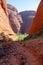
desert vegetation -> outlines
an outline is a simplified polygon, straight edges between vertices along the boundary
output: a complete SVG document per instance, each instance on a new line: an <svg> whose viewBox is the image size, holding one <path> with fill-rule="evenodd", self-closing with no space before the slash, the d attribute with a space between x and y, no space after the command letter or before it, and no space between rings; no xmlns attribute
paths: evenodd
<svg viewBox="0 0 43 65"><path fill-rule="evenodd" d="M17 41L22 41L27 37L30 35L25 33L23 34L19 33L18 35L17 33L18 39Z"/></svg>
<svg viewBox="0 0 43 65"><path fill-rule="evenodd" d="M24 33L25 34L19 33L16 34L18 38L16 41L16 42L20 42L26 40L38 38L39 36L43 36L43 30L40 31L32 35ZM6 35L2 32L1 34L0 32L0 42L5 42L12 41L13 43L13 40L11 39Z"/></svg>
<svg viewBox="0 0 43 65"><path fill-rule="evenodd" d="M27 36L24 40L34 39L39 37L42 36L43 36L43 30L42 30L40 31L39 31L36 33L32 35L29 34L29 36Z"/></svg>
<svg viewBox="0 0 43 65"><path fill-rule="evenodd" d="M40 4L37 10L37 12L33 11L26 11L19 13L21 12L17 12L19 11L13 6L9 4L8 5L4 2L7 0L2 1L4 0L1 0L0 3L1 1L0 6L0 33L1 31L0 36L0 65L43 65L43 1L41 0ZM22 9L24 5L24 2L22 8L20 6L19 10L21 8ZM6 15L8 11L8 16L6 16ZM22 3L21 1L23 0L19 1ZM19 2L18 0L17 4ZM7 12L5 12L6 9ZM5 7L4 5L5 3ZM33 19L34 17L34 21Z"/></svg>

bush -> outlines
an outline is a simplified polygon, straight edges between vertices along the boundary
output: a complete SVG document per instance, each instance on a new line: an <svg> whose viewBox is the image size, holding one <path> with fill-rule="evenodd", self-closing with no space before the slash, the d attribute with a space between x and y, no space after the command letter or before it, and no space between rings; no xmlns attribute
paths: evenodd
<svg viewBox="0 0 43 65"><path fill-rule="evenodd" d="M27 36L24 40L34 39L37 38L42 35L43 37L43 30L40 31L32 35Z"/></svg>
<svg viewBox="0 0 43 65"><path fill-rule="evenodd" d="M23 41L24 39L25 38L29 35L25 33L26 34L23 34L19 33L18 35L17 33L18 39L17 41Z"/></svg>

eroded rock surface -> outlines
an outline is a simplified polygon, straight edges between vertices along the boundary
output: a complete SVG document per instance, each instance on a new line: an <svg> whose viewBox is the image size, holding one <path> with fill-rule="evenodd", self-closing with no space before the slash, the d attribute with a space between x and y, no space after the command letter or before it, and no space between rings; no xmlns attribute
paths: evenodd
<svg viewBox="0 0 43 65"><path fill-rule="evenodd" d="M9 16L10 24L12 28L15 33L19 33L21 28L21 25L23 21L22 22L21 14L20 16L16 8L13 6L9 4L7 5L8 9L8 12Z"/></svg>

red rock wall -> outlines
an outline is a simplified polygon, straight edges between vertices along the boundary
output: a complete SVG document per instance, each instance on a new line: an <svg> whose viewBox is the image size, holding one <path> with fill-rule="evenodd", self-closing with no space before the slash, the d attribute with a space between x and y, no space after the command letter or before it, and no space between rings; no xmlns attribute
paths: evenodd
<svg viewBox="0 0 43 65"><path fill-rule="evenodd" d="M4 32L5 35L9 35L7 36L13 40L16 40L17 38L16 34L14 33L11 26L10 25L9 20L7 14L7 9L6 0L2 1L4 0L1 0L0 7L0 33Z"/></svg>
<svg viewBox="0 0 43 65"><path fill-rule="evenodd" d="M37 10L36 16L35 17L33 23L29 32L29 34L33 34L41 30L43 30L43 1L41 1Z"/></svg>

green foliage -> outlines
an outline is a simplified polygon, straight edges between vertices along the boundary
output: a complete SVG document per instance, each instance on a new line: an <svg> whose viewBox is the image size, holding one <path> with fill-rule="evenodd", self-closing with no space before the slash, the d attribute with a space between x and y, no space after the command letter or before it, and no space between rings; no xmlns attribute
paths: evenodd
<svg viewBox="0 0 43 65"><path fill-rule="evenodd" d="M31 38L36 38L42 35L43 35L43 30L42 30L40 31L39 31L31 36L33 37Z"/></svg>
<svg viewBox="0 0 43 65"><path fill-rule="evenodd" d="M40 31L32 35L27 36L24 40L34 39L40 37L38 36L43 36L43 30Z"/></svg>
<svg viewBox="0 0 43 65"><path fill-rule="evenodd" d="M17 33L18 39L17 41L23 41L25 37L26 39L27 35L28 37L29 35L25 33L26 34L23 34L19 33L18 35Z"/></svg>
<svg viewBox="0 0 43 65"><path fill-rule="evenodd" d="M21 42L22 41L26 40L33 39L37 38L42 35L43 37L43 31L40 31L32 35L30 35L25 33L25 34L18 33L17 35L18 37L17 41ZM1 34L0 32L0 42L5 42L12 41L12 39L11 39L6 35L2 32Z"/></svg>

